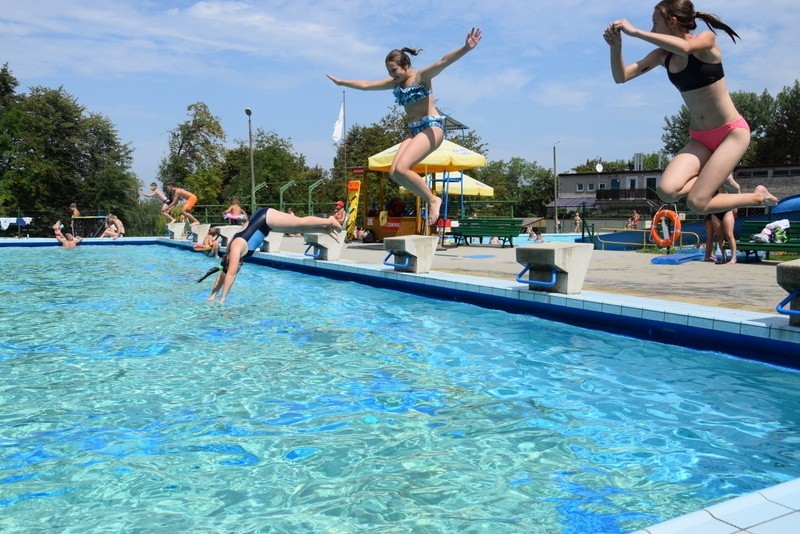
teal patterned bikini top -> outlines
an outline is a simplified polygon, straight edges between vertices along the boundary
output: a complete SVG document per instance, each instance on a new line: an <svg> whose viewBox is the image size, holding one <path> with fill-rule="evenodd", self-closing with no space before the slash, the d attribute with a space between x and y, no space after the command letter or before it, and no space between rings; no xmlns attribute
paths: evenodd
<svg viewBox="0 0 800 534"><path fill-rule="evenodd" d="M431 92L428 88L422 85L415 85L407 88L396 86L393 91L397 104L403 106L417 102L429 96Z"/></svg>

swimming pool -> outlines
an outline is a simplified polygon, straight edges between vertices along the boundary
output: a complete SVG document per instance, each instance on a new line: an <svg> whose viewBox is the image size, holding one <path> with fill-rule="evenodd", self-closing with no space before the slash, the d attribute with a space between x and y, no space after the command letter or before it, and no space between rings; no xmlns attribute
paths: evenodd
<svg viewBox="0 0 800 534"><path fill-rule="evenodd" d="M0 323L0 403L0 530L19 530L45 524L56 530L168 530L210 528L215 530L350 531L374 528L391 531L476 529L527 532L547 526L553 531L630 531L732 497L800 476L797 448L800 402L799 373L717 354L663 345L516 315L255 266L245 267L225 307L204 304L210 284L193 284L214 262L200 255L164 247L7 248L0 256L0 267L13 274L0 284L3 307Z"/></svg>

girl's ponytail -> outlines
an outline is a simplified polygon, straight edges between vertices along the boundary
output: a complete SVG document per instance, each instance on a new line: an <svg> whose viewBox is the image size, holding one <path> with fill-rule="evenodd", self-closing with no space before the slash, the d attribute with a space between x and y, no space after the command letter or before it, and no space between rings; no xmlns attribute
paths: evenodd
<svg viewBox="0 0 800 534"><path fill-rule="evenodd" d="M701 20L707 24L711 30L718 29L725 31L730 36L734 43L736 42L736 38L742 39L731 27L724 23L716 16L705 12L695 12L695 17Z"/></svg>

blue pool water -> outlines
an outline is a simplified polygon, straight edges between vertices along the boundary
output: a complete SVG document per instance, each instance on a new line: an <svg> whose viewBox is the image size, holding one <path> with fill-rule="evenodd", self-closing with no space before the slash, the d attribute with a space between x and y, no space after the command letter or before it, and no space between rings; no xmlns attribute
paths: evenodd
<svg viewBox="0 0 800 534"><path fill-rule="evenodd" d="M204 303L211 283L193 284L214 262L205 256L165 247L6 248L0 252L0 304L0 532L42 529L81 531L252 531L271 528L279 532L429 531L522 532L628 532L736 496L800 476L800 374L762 364L602 333L538 319L250 265L245 266L225 307Z"/></svg>

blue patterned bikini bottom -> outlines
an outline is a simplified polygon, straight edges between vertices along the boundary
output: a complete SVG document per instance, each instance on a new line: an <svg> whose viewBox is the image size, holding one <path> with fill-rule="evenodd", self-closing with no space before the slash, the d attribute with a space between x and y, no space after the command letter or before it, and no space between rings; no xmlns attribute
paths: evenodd
<svg viewBox="0 0 800 534"><path fill-rule="evenodd" d="M444 125L446 117L438 115L428 115L418 120L407 123L412 137L420 133L430 127L437 127L445 131L445 125Z"/></svg>

